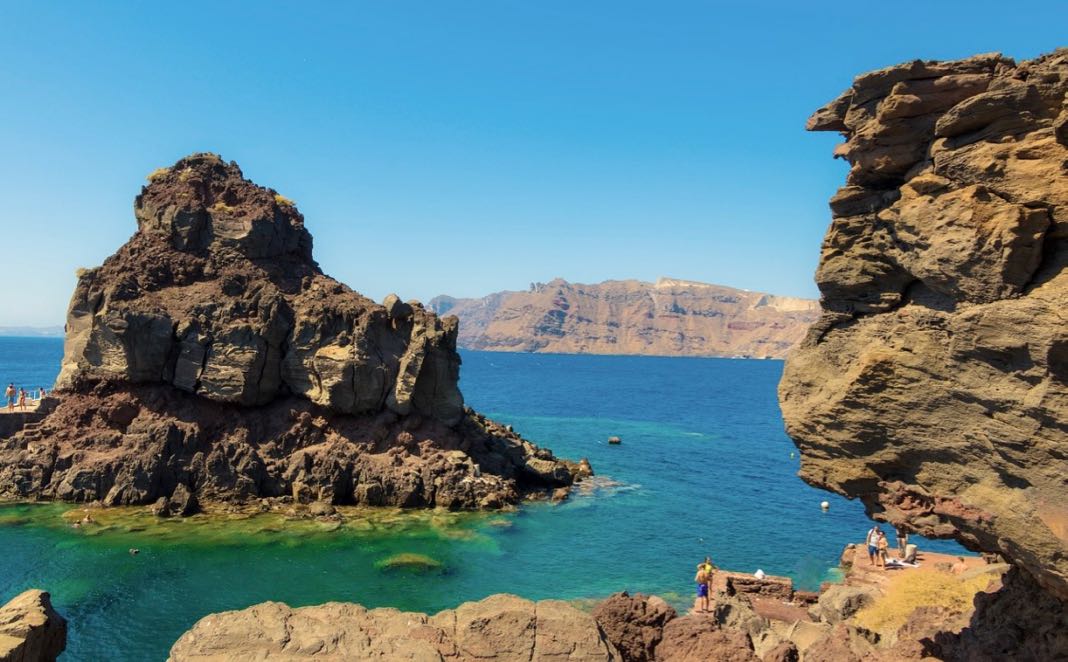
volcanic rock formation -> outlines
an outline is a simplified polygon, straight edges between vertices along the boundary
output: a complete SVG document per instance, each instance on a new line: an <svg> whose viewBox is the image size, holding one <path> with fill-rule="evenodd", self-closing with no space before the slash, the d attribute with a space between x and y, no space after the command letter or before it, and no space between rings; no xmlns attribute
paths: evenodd
<svg viewBox="0 0 1068 662"><path fill-rule="evenodd" d="M493 660L500 662L702 662L709 660L757 662L748 637L744 631L721 626L714 618L703 616L679 617L659 599L621 593L599 603L592 616L563 601L549 600L534 602L502 593L430 616L387 608L367 609L357 604L337 603L294 609L280 603L263 603L241 610L209 615L201 619L172 646L169 659L173 662L196 660L327 660L386 659L399 661L436 660L462 662ZM638 622L620 621L630 613Z"/></svg>
<svg viewBox="0 0 1068 662"><path fill-rule="evenodd" d="M824 242L816 279L822 293L823 316L787 362L779 396L788 431L802 452L801 476L810 483L862 500L873 516L922 535L955 538L971 549L999 553L1031 576L1008 573L1006 587L1033 578L1061 608L1052 614L1064 624L1068 581L1068 269L1068 49L1017 64L997 53L948 62L913 62L861 75L846 92L810 117L808 130L841 132L846 140L834 152L851 164L846 184L831 198L833 221ZM1041 636L1037 627L1022 625L1000 655L1044 650L1025 640Z"/></svg>
<svg viewBox="0 0 1068 662"><path fill-rule="evenodd" d="M32 589L20 594L7 603L0 607L0 662L50 662L56 659L66 648L67 621L54 610L48 592Z"/></svg>
<svg viewBox="0 0 1068 662"><path fill-rule="evenodd" d="M591 617L565 602L549 600L534 603L511 595L494 595L477 602L470 602L432 616L386 608L368 610L356 604L337 603L294 609L280 603L264 603L242 610L210 615L200 620L173 645L169 659L174 662L209 659L225 660L302 659L353 660L495 660L502 662L541 660L609 662L620 658Z"/></svg>
<svg viewBox="0 0 1068 662"><path fill-rule="evenodd" d="M211 154L194 154L152 174L135 203L138 232L99 268L82 271L68 313L65 353L56 387L62 396L47 418L0 443L0 495L126 504L149 503L178 491L183 505L191 494L202 500L239 500L266 496L376 505L469 507L494 507L519 500L524 494L571 485L571 466L466 408L457 385L460 359L455 350L457 319L441 319L418 304L389 295L381 306L323 274L312 258L312 240L293 202L244 178L239 168Z"/></svg>
<svg viewBox="0 0 1068 662"><path fill-rule="evenodd" d="M526 292L500 292L478 299L457 299L445 296L434 297L427 305L437 313L457 315L461 322L458 345L477 350L568 353L781 358L805 336L808 326L819 317L818 303L812 300L780 296L691 281L663 278L654 283L633 280L609 281L596 284L574 284L561 279L535 284Z"/></svg>

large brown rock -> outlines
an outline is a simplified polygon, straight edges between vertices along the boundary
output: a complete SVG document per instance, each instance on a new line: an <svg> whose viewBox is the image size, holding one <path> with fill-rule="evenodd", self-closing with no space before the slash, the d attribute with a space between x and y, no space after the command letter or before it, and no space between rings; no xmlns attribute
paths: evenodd
<svg viewBox="0 0 1068 662"><path fill-rule="evenodd" d="M366 609L358 605L337 603L294 609L280 603L268 602L242 610L209 615L200 620L173 645L169 658L175 662L190 660L296 660L311 659L338 660L377 659L421 661L450 660L460 662L489 659L505 662L608 662L621 659L592 617L561 601L533 602L509 595L496 595L433 615L403 612L390 608Z"/></svg>
<svg viewBox="0 0 1068 662"><path fill-rule="evenodd" d="M787 430L802 451L801 476L809 482L862 500L873 516L922 535L954 537L971 549L998 553L1028 572L1048 593L1068 600L1068 342L1064 314L1068 300L1068 155L1063 127L1068 89L1068 49L1019 63L995 54L948 62L912 62L860 76L844 94L811 117L809 129L841 131L846 141L834 152L852 165L846 184L830 202L834 217L825 239L816 279L822 293L823 315L787 363L779 392Z"/></svg>
<svg viewBox="0 0 1068 662"><path fill-rule="evenodd" d="M723 662L756 662L760 659L754 654L752 644L749 637L745 632L721 627L713 618L691 615L671 620L663 629L662 639L655 649L655 659L667 662L705 662L712 660Z"/></svg>
<svg viewBox="0 0 1068 662"><path fill-rule="evenodd" d="M69 391L92 379L120 379L131 383L168 384L215 401L252 405L265 404L286 393L295 393L339 413L375 413L386 407L402 415L414 412L453 424L462 417L463 400L457 386L460 359L455 351L456 318L441 320L418 305L385 308L323 274L312 258L312 240L295 205L274 191L245 180L238 166L210 154L196 154L154 173L134 203L139 231L100 267L82 272L69 309L65 353L56 388Z"/></svg>
<svg viewBox="0 0 1068 662"><path fill-rule="evenodd" d="M809 610L813 617L820 621L834 625L848 619L861 609L871 604L879 597L879 593L876 589L866 586L853 586L845 584L835 584L820 594L817 604Z"/></svg>
<svg viewBox="0 0 1068 662"><path fill-rule="evenodd" d="M655 659L654 652L661 639L664 626L677 615L675 610L658 597L636 594L632 596L625 591L613 595L601 602L594 608L592 615L608 639L620 653L623 662L649 662Z"/></svg>
<svg viewBox="0 0 1068 662"><path fill-rule="evenodd" d="M975 610L965 627L961 628L959 622L951 622L951 627L944 627L920 640L926 649L942 659L975 662L998 662L1004 660L1068 660L1068 604L1042 590L1031 576L1017 569L1011 569L1004 577L1001 591L978 593L975 600ZM906 627L912 626L912 631L899 633L899 646L916 637L917 626L907 622Z"/></svg>
<svg viewBox="0 0 1068 662"><path fill-rule="evenodd" d="M856 628L840 622L831 631L828 635L815 642L804 651L804 662L864 662L878 659L878 652L871 641L867 638Z"/></svg>
<svg viewBox="0 0 1068 662"><path fill-rule="evenodd" d="M32 589L22 593L0 608L0 662L48 662L56 659L66 647L67 623L52 607L49 594L43 591Z"/></svg>
<svg viewBox="0 0 1068 662"><path fill-rule="evenodd" d="M251 498L288 495L298 500L410 507L495 508L532 494L550 494L573 483L574 467L464 407L458 384L460 358L456 351L457 318L440 319L415 302L403 303L393 294L381 306L323 274L312 258L312 240L294 203L245 179L237 166L211 154L194 154L152 174L134 203L138 232L100 267L82 272L69 309L64 357L57 387L62 399L42 422L0 441L0 496L102 501L108 505L158 503L159 514L195 512L199 500L243 501Z"/></svg>

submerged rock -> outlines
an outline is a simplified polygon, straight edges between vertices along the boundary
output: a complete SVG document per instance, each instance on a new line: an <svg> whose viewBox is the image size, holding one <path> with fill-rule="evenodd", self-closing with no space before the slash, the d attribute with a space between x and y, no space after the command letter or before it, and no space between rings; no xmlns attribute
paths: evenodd
<svg viewBox="0 0 1068 662"><path fill-rule="evenodd" d="M823 315L787 362L779 391L786 428L802 452L801 476L808 482L862 500L870 514L909 531L936 537L954 537L972 550L999 554L1029 574L1063 615L1068 594L1068 348L1063 313L1068 302L1068 144L1064 129L1068 112L1068 51L1063 49L1020 64L994 53L951 62L912 62L859 76L844 94L811 116L809 130L841 132L847 140L834 151L852 166L845 184L831 200L832 223L826 236L816 279L822 293ZM1021 631L1042 629L1038 619L1018 622ZM1068 655L1061 642L1043 653L1054 657ZM1027 655L1027 649L999 651L998 656Z"/></svg>
<svg viewBox="0 0 1068 662"><path fill-rule="evenodd" d="M0 440L0 496L158 505L160 514L191 514L200 500L244 501L289 495L297 501L417 507L495 508L572 484L576 468L464 407L458 384L460 358L456 351L456 318L441 319L415 302L402 303L393 295L381 306L323 274L312 258L312 240L293 202L244 178L238 166L211 154L194 154L152 174L134 203L138 232L100 267L82 271L69 308L63 362L56 388L62 399L38 425Z"/></svg>
<svg viewBox="0 0 1068 662"><path fill-rule="evenodd" d="M49 662L56 659L66 648L67 621L53 609L48 592L32 589L20 594L0 608L0 660L7 662Z"/></svg>
<svg viewBox="0 0 1068 662"><path fill-rule="evenodd" d="M399 553L374 563L377 568L389 570L392 569L407 569L417 571L429 571L441 569L443 565L440 561L425 555L413 553Z"/></svg>

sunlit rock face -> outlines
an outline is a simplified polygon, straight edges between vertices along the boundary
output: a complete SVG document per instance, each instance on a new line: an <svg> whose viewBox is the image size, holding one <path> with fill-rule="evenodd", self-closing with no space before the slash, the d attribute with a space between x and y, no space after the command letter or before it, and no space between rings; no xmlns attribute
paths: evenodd
<svg viewBox="0 0 1068 662"><path fill-rule="evenodd" d="M834 152L852 165L845 185L831 199L832 222L825 238L816 279L822 293L822 317L787 363L779 392L787 430L802 451L801 477L813 484L862 499L871 513L905 529L960 540L971 549L1001 553L1061 600L1068 598L1068 276L1068 51L1060 50L1020 64L994 53L951 62L914 62L860 75L849 89L810 118L809 130L841 132L846 139Z"/></svg>
<svg viewBox="0 0 1068 662"><path fill-rule="evenodd" d="M410 507L493 508L572 484L572 466L465 407L458 386L460 358L456 351L457 322L390 295L379 305L324 274L312 258L312 240L293 202L244 178L239 167L212 154L194 154L151 174L134 205L138 231L100 267L81 272L69 309L64 357L56 387L61 399L44 420L0 442L0 495L139 505L170 497L179 505L202 500L240 501L264 497ZM369 228L367 246L352 246L354 258L390 243Z"/></svg>
<svg viewBox="0 0 1068 662"><path fill-rule="evenodd" d="M58 388L69 389L90 378L122 379L134 383L165 383L216 401L254 405L267 403L281 394L295 393L340 413L374 413L386 407L401 415L416 412L454 425L461 417L464 403L457 385L460 360L455 351L456 318L440 319L417 304L404 304L392 296L381 306L323 274L312 258L312 240L294 203L243 178L240 168L209 154L197 154L155 173L134 204L139 231L101 267L81 273L68 315L66 348Z"/></svg>

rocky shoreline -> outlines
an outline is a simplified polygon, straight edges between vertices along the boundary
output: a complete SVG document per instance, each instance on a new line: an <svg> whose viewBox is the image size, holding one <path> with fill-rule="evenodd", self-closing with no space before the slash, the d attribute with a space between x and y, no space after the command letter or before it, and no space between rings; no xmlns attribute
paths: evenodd
<svg viewBox="0 0 1068 662"><path fill-rule="evenodd" d="M817 594L795 591L789 578L716 571L709 612L680 614L660 597L620 592L594 604L588 611L559 600L532 601L501 593L433 615L339 603L294 609L274 602L205 617L177 640L169 653L172 661L218 659L364 659L379 656L397 660L595 660L627 662L703 662L707 660L749 662L892 662L928 659L959 660L1048 659L1053 645L1031 646L1039 637L1055 643L1062 634L1049 630L1036 631L1028 643L1001 607L990 607L1023 590L1018 571L1006 564L973 559L961 576L949 571L950 556L924 554L922 568L887 572L870 568L862 545L848 545L842 554L843 583L825 584ZM896 608L893 585L899 582L912 591L932 577L942 589L968 597L963 603L934 597L931 603L904 611L889 629L871 630L863 616ZM1033 616L1048 605L1038 601L1028 613Z"/></svg>
<svg viewBox="0 0 1068 662"><path fill-rule="evenodd" d="M323 274L312 258L312 240L293 202L244 178L238 166L211 154L194 154L152 174L134 204L138 227L134 236L99 268L82 271L69 309L66 340L55 398L41 407L44 418L0 436L0 496L126 505L179 501L178 515L195 511L196 501L244 502L287 496L298 502L489 510L536 497L562 497L576 480L590 473L589 465L564 461L464 406L460 390L455 317L439 318L416 302L404 302L392 294L379 305Z"/></svg>
<svg viewBox="0 0 1068 662"><path fill-rule="evenodd" d="M710 612L681 614L659 597L620 593L598 602L547 600L536 602L509 595L495 595L432 615L340 603L294 608L274 601L203 617L171 646L171 660L314 659L363 659L378 656L399 660L553 660L557 659L622 661L697 660L793 661L802 660L875 660L881 662L924 659L983 660L985 654L1018 639L1019 632L998 604L1001 593L1026 590L1007 565L970 558L967 572L959 576L949 570L952 557L921 552L921 568L886 571L870 568L863 545L848 545L842 556L843 582L823 585L818 594L795 590L790 578L717 571L712 583ZM294 534L334 535L351 520L383 509L335 508L319 502L305 506L281 499L243 507L230 504L209 507L209 520L202 515L182 526L184 536L196 536L192 527L205 526L209 538L219 533L212 523L235 526L235 512L258 518L268 512L284 516L289 523L271 519L260 526L292 528ZM19 615L0 622L0 636L6 622L36 624L11 626L23 634L21 646L62 650L63 619L50 608L22 608L22 598L0 612ZM933 576L941 592L958 595L955 600L932 597L928 603L901 611L882 626L868 614L896 601L895 584L911 590ZM124 519L124 514L148 509L74 508L63 515L59 524L68 525L90 515L81 526L143 531L143 525ZM404 553L381 561L383 569L403 564L414 572L436 572L440 565L434 559ZM1036 600L1035 612L1050 606ZM1042 636L1055 639L1058 633L1048 632ZM55 659L46 655L26 659Z"/></svg>
<svg viewBox="0 0 1068 662"><path fill-rule="evenodd" d="M590 472L588 465L560 460L509 430L468 409L454 427L417 415L402 417L388 411L370 418L338 414L299 398L280 399L270 407L246 408L208 401L164 387L98 382L88 394L65 393L45 419L0 442L0 459L16 456L0 470L0 493L7 497L101 503L105 506L151 504L161 499L245 503L265 498L290 497L298 503L324 502L329 504L467 509L492 509L519 502L522 498L548 498Z"/></svg>

